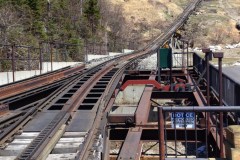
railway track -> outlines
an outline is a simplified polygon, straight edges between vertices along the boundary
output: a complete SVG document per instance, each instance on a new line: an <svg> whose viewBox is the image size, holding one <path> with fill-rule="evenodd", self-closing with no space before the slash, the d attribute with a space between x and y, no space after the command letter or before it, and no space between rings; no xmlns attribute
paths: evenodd
<svg viewBox="0 0 240 160"><path fill-rule="evenodd" d="M30 104L23 104L24 107L13 107L14 111L12 115L0 120L0 126L2 126L0 134L0 144L2 147L0 155L10 156L14 159L53 159L56 153L61 157L60 151L77 159L93 159L99 157L101 150L101 140L102 134L106 120L106 108L110 99L118 86L125 69L132 65L137 59L142 58L150 54L155 53L157 49L170 39L170 38L179 27L181 27L188 17L202 0L193 0L167 31L144 48L131 54L126 55L107 61L89 69L78 68L40 77L35 79L14 84L11 86L5 86L0 94L2 97L2 104L12 103L17 102L17 97L22 97L43 91L52 87L54 88L51 93L31 102ZM14 87L18 88L16 93L14 93ZM49 76L53 78L50 81L48 78ZM27 85L28 87L24 89ZM3 93L8 90L8 92Z"/></svg>
<svg viewBox="0 0 240 160"><path fill-rule="evenodd" d="M27 91L32 90L37 88L60 80L65 78L70 77L75 74L76 74L81 71L84 67L84 65L81 65L73 68L71 67L66 67L62 69L61 69L38 76L24 80L1 86L0 89L0 99L5 99Z"/></svg>

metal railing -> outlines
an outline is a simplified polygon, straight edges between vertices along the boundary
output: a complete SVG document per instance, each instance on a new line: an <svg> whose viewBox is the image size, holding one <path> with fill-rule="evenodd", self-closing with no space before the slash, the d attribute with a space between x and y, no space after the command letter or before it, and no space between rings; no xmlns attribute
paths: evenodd
<svg viewBox="0 0 240 160"><path fill-rule="evenodd" d="M230 77L223 73L222 78L223 76L223 101L225 105L232 106L240 106L240 101L239 97L240 93L240 83L238 82L237 82ZM218 95L219 93L219 78L218 69L214 66L210 64L210 86L213 91ZM205 60L195 53L193 55L193 67L197 73L202 74L206 66L205 65ZM206 74L202 77L206 78Z"/></svg>
<svg viewBox="0 0 240 160"><path fill-rule="evenodd" d="M173 53L172 58L172 67L175 68L182 68L182 66L184 66L183 62L186 62L187 63L189 67L193 66L193 54L195 53L191 52L185 52L184 55L185 53L184 59L185 57L185 60L181 59L183 58L183 54L181 53ZM188 53L188 57L187 55ZM186 67L186 64L185 65Z"/></svg>
<svg viewBox="0 0 240 160"><path fill-rule="evenodd" d="M212 157L217 158L224 154L225 151L223 146L224 144L224 137L223 135L224 129L220 129L221 125L219 119L220 113L224 113L225 117L228 112L236 112L240 111L240 106L213 106L201 107L197 106L175 107L167 107L159 106L158 109L159 143L159 147L160 159L163 159L171 157L180 158L210 158ZM229 124L229 123L226 117L222 125L226 128ZM207 114L210 114L210 126L208 126L207 119Z"/></svg>
<svg viewBox="0 0 240 160"><path fill-rule="evenodd" d="M16 45L15 44L11 45L6 45L0 44L0 56L1 54L0 61L0 71L7 70L19 71L20 70L28 70L39 69L39 64L41 60L41 55L40 48L36 48L32 46Z"/></svg>

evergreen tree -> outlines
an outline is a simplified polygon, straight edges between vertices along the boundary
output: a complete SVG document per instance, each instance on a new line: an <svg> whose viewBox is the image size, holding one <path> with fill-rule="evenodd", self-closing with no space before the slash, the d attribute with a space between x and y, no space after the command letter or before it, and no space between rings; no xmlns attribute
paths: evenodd
<svg viewBox="0 0 240 160"><path fill-rule="evenodd" d="M99 26L100 14L100 10L98 5L98 1L96 0L88 0L85 2L84 11L84 15L88 22L88 24L91 29L92 35L96 33L97 29Z"/></svg>
<svg viewBox="0 0 240 160"><path fill-rule="evenodd" d="M46 36L45 30L44 26L45 26L42 18L44 11L44 5L46 5L46 1L45 3L41 0L26 0L27 5L30 7L33 13L34 20L33 23L33 34L37 34L36 35L40 36L41 40L43 37L43 40Z"/></svg>
<svg viewBox="0 0 240 160"><path fill-rule="evenodd" d="M41 39L45 39L46 37L45 29L45 25L43 19L43 15L45 14L46 10L45 8L47 4L47 1L39 0L16 0L18 1L12 0L11 2L14 6L20 10L25 9L27 9L31 11L28 13L32 14L30 15L32 18L32 26L31 31L34 36L36 36Z"/></svg>

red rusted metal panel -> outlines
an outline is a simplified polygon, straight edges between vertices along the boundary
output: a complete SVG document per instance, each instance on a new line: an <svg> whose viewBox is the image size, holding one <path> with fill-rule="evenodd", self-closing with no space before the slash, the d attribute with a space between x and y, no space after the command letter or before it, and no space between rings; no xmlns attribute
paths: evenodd
<svg viewBox="0 0 240 160"><path fill-rule="evenodd" d="M122 85L123 86L119 89L123 91L127 86L137 84L152 85L154 85L157 89L165 91L170 91L170 85L162 85L156 81L154 80L128 80ZM184 86L185 88L185 85Z"/></svg>
<svg viewBox="0 0 240 160"><path fill-rule="evenodd" d="M128 80L122 85L121 90L124 90L127 86L137 84L143 84L147 85L150 84L155 86L156 88L161 89L161 87L162 89L161 84L160 85L157 81L153 80Z"/></svg>

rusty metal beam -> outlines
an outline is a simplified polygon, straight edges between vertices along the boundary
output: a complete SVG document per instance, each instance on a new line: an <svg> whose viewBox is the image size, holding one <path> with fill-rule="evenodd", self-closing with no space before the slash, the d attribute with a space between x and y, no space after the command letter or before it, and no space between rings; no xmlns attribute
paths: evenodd
<svg viewBox="0 0 240 160"><path fill-rule="evenodd" d="M147 123L150 109L151 102L150 101L153 88L153 86L146 86L144 90L138 106L135 114L136 122L135 120L136 124L145 124ZM151 80L155 80L156 75L152 75L148 78Z"/></svg>
<svg viewBox="0 0 240 160"><path fill-rule="evenodd" d="M207 106L210 106L210 75L209 66L210 66L209 62L210 58L211 60L210 55L212 51L208 48L209 49L205 49L201 50L205 53L206 72L207 80L206 90L207 88L207 96L206 98L207 102ZM210 132L210 113L207 113L207 122L208 132Z"/></svg>
<svg viewBox="0 0 240 160"><path fill-rule="evenodd" d="M165 150L164 139L165 141L164 132L164 120L162 107L158 107L158 124L159 128L158 126L159 134L159 152L160 160L165 160Z"/></svg>
<svg viewBox="0 0 240 160"><path fill-rule="evenodd" d="M140 141L142 133L142 128L138 127L135 128L133 128L128 131L126 138L121 149L120 153L118 157L118 160L126 160L133 159L137 160L140 159L141 153L141 147L138 146L141 145Z"/></svg>
<svg viewBox="0 0 240 160"><path fill-rule="evenodd" d="M222 89L223 91L223 87L222 80L223 82L222 73L222 63L223 53L221 52L217 52L219 53L214 53L214 58L218 58L218 62L219 74L219 106L223 106L223 98L222 98L223 93ZM223 137L224 139L223 132L223 114L224 113L220 112L220 157L223 158L225 157L225 150L223 144Z"/></svg>
<svg viewBox="0 0 240 160"><path fill-rule="evenodd" d="M193 91L193 94L198 104L198 106L205 106L206 102L207 103L205 98L202 93L203 92L199 92ZM193 79L189 78L189 83L192 85L196 84L196 83ZM195 86L196 90L199 91L200 90L198 86Z"/></svg>
<svg viewBox="0 0 240 160"><path fill-rule="evenodd" d="M108 123L125 123L129 120L133 120L131 121L134 122L135 115L133 114L109 114L107 120L108 118Z"/></svg>

